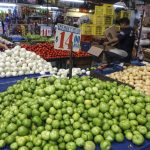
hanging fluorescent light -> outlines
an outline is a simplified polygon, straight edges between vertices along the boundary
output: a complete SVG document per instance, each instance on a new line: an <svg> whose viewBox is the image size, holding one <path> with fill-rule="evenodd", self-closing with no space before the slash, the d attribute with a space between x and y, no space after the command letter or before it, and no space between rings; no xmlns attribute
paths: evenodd
<svg viewBox="0 0 150 150"><path fill-rule="evenodd" d="M116 5L112 5L116 8L124 8L124 6L118 5L114 4Z"/></svg>
<svg viewBox="0 0 150 150"><path fill-rule="evenodd" d="M128 9L128 8L124 2L118 2L113 5L115 8L123 8Z"/></svg>
<svg viewBox="0 0 150 150"><path fill-rule="evenodd" d="M38 8L43 9L47 9L47 7L50 11L51 9L51 7L41 6Z"/></svg>
<svg viewBox="0 0 150 150"><path fill-rule="evenodd" d="M84 0L73 0L75 1L71 0L59 0L62 2L67 2L80 3L84 3Z"/></svg>
<svg viewBox="0 0 150 150"><path fill-rule="evenodd" d="M0 3L0 6L11 7L15 7L16 5L17 4L9 3Z"/></svg>
<svg viewBox="0 0 150 150"><path fill-rule="evenodd" d="M60 8L56 7L50 7L53 9L58 10Z"/></svg>
<svg viewBox="0 0 150 150"><path fill-rule="evenodd" d="M54 10L58 10L60 8L56 7L51 7L41 6L37 8L43 9L47 9L52 10L53 9Z"/></svg>

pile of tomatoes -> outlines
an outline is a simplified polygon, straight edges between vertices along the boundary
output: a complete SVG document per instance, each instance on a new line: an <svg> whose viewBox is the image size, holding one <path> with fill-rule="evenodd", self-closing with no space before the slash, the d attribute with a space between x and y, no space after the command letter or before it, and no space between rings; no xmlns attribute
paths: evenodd
<svg viewBox="0 0 150 150"><path fill-rule="evenodd" d="M51 59L61 58L65 58L69 57L70 53L68 50L60 50L54 49L54 44L52 43L37 43L39 44L31 45L27 44L23 44L20 46L27 49L27 50L35 52L36 54L41 56L42 58L46 60ZM91 55L87 53L82 51L77 51L79 52L73 52L73 57L86 57Z"/></svg>

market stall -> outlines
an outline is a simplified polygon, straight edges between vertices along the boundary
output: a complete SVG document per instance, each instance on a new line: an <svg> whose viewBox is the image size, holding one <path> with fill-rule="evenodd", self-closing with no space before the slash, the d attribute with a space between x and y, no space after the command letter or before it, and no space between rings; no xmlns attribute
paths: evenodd
<svg viewBox="0 0 150 150"><path fill-rule="evenodd" d="M150 150L150 64L144 61L144 54L149 58L149 48L150 44L149 39L149 19L150 13L148 9L149 5L144 4L136 5L132 2L118 2L114 1L103 3L96 1L86 2L82 0L71 1L67 0L55 1L16 1L13 3L0 3L0 14L1 18L0 23L0 42L8 47L0 50L0 150L112 150ZM127 57L124 59L119 59L113 55L108 57L107 52L112 52L117 50L119 44L120 48L124 44L125 50L132 46L133 50L131 59L126 61ZM134 30L130 26L130 19L137 31L137 35L136 39L137 43L133 44Z"/></svg>
<svg viewBox="0 0 150 150"><path fill-rule="evenodd" d="M36 146L32 149L39 147L41 144L42 140L46 141L51 139L53 142L56 138L58 139L63 136L66 143L66 149L75 149L79 146L80 147L84 142L84 140L91 140L94 138L94 142L103 142L103 137L98 133L102 131L98 128L102 125L102 130L106 139L106 141L101 145L101 149L105 149L106 147L110 147L109 141L113 141L115 137L116 142L112 142L112 149L117 149L123 146L124 149L130 148L142 150L149 148L149 140L144 142L143 135L147 134L146 135L147 139L149 136L149 132L146 133L147 129L149 129L149 125L147 122L145 128L143 125L147 121L143 118L140 117L144 117L144 111L139 115L139 110L142 106L138 109L136 107L140 106L142 95L138 92L129 87L123 85L119 86L115 83L101 81L98 79L89 79L89 77L85 77L70 79L70 84L75 83L81 83L77 85L84 88L80 91L81 96L85 92L88 99L90 99L90 94L94 89L93 94L104 98L104 101L87 100L84 103L85 110L80 106L80 111L74 112L75 106L77 110L78 109L77 105L70 107L69 106L65 107L63 101L53 100L58 101L56 106L56 103L54 103L54 107L48 107L49 102L43 101L44 97L42 101L37 99L45 95L49 94L49 88L55 88L59 91L64 84L65 86L68 79L56 79L52 77L47 78L41 78L37 80L32 78L33 79L25 79L19 82L11 87L8 87L8 93L13 93L14 89L16 92L25 89L28 91L23 91L26 93L26 98L23 96L25 100L28 99L32 99L31 95L27 95L30 94L30 88L31 84L33 89L33 85L37 82L38 86L43 85L44 89L41 87L35 89L36 99L36 103L44 106L45 111L39 112L45 118L39 119L41 118L35 119L39 116L32 116L33 118L32 123L39 127L45 124L46 130L37 131L41 133L41 137L36 137L30 140L24 136L28 137L29 131L30 129L33 136L37 134L36 130L27 128L32 124L26 124L27 122L21 126L17 123L20 127L17 129L15 126L15 119L12 123L12 118L10 121L10 125L7 126L7 132L11 133L18 129L19 136L16 141L18 143L13 143L9 146L12 148L20 146L28 148L28 146L33 146L28 144L28 140ZM131 117L134 117L129 115L129 118L124 120L122 115L117 111L112 110L110 113L106 114L108 107L113 107L113 103L106 104L105 101L109 101L110 96L113 95L115 88L121 88L120 94L127 90L131 91L131 97L138 96L138 103L133 98L130 105L135 104L134 108L137 114L137 120L140 125L139 125L135 131L134 124L127 124L129 120L134 122ZM71 125L66 119L62 122L67 125L66 129L61 122L59 125L59 117L55 120L49 118L46 114L48 108L50 108L50 114L53 114L52 108L57 111L61 108L59 107L66 108L66 113L63 114L68 114L72 116L74 121L76 121ZM105 87L110 86L111 90L110 92L107 91L109 95L105 95L101 96L96 92L101 86ZM67 99L68 103L72 103L76 104L77 103L83 106L82 103L82 99L78 97L76 102L72 101L75 95L71 92L67 93L73 95L68 95ZM116 103L116 99L111 100L124 109L128 109L127 113L131 113L129 109L126 105L127 101L123 100L124 106L120 103ZM129 141L132 137L132 142L138 145L145 144L142 146L136 146L130 142L126 140L124 142L124 137L121 131L126 129L125 136ZM94 143L85 142L84 148L89 147L95 149ZM98 116L98 109L101 117L105 116L105 122L101 121L97 118ZM61 130L65 129L67 133L65 135L65 132L59 135L56 131L58 130L63 131ZM78 127L80 123L82 117L83 125L79 128L82 128L82 133ZM19 110L24 114L27 107L20 106L23 110ZM118 114L121 118L120 123L117 125L117 118ZM85 118L89 118L88 120L89 124L92 120L95 126L88 124ZM94 82L96 83L96 87L92 87L88 85ZM114 124L109 115L112 115L113 119L116 120L116 123ZM149 97L147 96L144 103L149 103ZM51 86L43 84L48 81L51 82ZM6 137L6 142L10 142L14 139L9 139L11 135L7 139ZM100 110L95 107L98 102L99 104ZM27 113L27 121L30 120L28 115L29 111L25 113ZM88 114L86 116L82 115L86 112L83 111L88 111ZM64 97L60 97L56 91L56 96L64 99ZM48 126L52 123L52 131ZM53 85L55 80L58 81L54 87ZM130 125L132 129L134 134L129 130ZM149 112L148 106L146 106L146 112ZM60 141L59 146L65 146ZM111 130L104 130L110 127L111 126ZM120 98L122 98L126 95L120 95ZM9 118L10 115L7 115L5 119ZM36 112L38 114L37 108L34 108ZM18 88L23 85L23 89ZM2 105L6 102L2 100ZM42 91L47 93L43 95ZM57 145L50 147L55 148ZM11 102L7 104L7 105L11 105ZM45 147L51 146L47 144ZM13 99L8 99L9 102ZM74 136L74 141L71 140ZM61 103L64 105L57 105ZM12 109L11 106L7 108ZM18 96L18 102L20 101ZM116 109L120 109L117 106ZM53 131L56 134L52 134ZM73 137L72 137L71 133L73 133ZM3 138L4 134L1 134ZM118 142L122 142L119 145ZM2 133L5 131L1 130ZM61 81L61 86L59 82ZM25 119L22 118L24 122ZM86 138L86 133L88 135ZM16 101L15 98L13 101ZM73 126L73 129L70 127ZM101 90L101 92L105 89ZM28 100L26 101L28 104ZM1 118L2 120L5 118ZM52 122L48 122L51 120ZM77 120L80 122L76 122ZM103 122L103 126L101 123ZM82 135L80 138L80 134ZM26 142L26 146L24 145ZM74 92L74 86L73 89Z"/></svg>

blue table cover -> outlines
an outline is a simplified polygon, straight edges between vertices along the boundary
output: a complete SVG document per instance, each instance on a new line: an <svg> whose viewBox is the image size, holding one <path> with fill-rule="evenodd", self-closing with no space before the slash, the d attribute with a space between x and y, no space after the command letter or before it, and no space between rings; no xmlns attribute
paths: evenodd
<svg viewBox="0 0 150 150"><path fill-rule="evenodd" d="M150 150L150 141L146 140L145 141L143 145L141 146L135 146L132 142L125 139L124 142L120 143L114 142L112 144L112 150ZM19 80L21 80L25 78L26 77L32 78L36 78L41 76L41 74L29 74L31 75L27 75L12 77L0 78L0 92L4 91L10 86L14 84ZM10 146L6 146L5 148L0 149L1 150L10 150L9 147ZM100 150L100 149L99 145L96 145L96 149L94 150ZM84 150L81 148L77 148L77 150ZM46 73L46 75L50 75L50 73Z"/></svg>
<svg viewBox="0 0 150 150"><path fill-rule="evenodd" d="M143 145L141 146L136 146L131 142L127 140L123 140L125 141L121 143L113 142L112 145L112 149L110 150L150 150L150 141L146 140L145 141ZM9 146L5 146L7 147L0 149L1 150L10 150ZM99 144L97 144L95 150L100 150L100 148ZM77 150L83 150L83 148L77 148Z"/></svg>
<svg viewBox="0 0 150 150"><path fill-rule="evenodd" d="M17 81L22 80L26 77L31 78L35 78L43 76L44 75L42 75L39 73L35 74L31 74L19 76L9 77L0 78L0 92L1 92L5 91L8 87L16 83ZM51 74L47 72L46 74L45 72L45 75L49 75Z"/></svg>
<svg viewBox="0 0 150 150"><path fill-rule="evenodd" d="M97 69L93 71L95 74L105 75L113 73L118 71L122 71L123 69L124 68L116 64L113 64L107 67L108 68L101 69Z"/></svg>
<svg viewBox="0 0 150 150"><path fill-rule="evenodd" d="M131 63L132 65L139 66L145 66L145 64L144 64L138 60L132 60Z"/></svg>

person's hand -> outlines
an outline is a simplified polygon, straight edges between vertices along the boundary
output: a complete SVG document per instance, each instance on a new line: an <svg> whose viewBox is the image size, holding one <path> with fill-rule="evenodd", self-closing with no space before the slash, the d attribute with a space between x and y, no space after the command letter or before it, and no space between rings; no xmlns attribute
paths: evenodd
<svg viewBox="0 0 150 150"><path fill-rule="evenodd" d="M5 49L3 50L7 50L8 49L7 45L0 43L0 48Z"/></svg>
<svg viewBox="0 0 150 150"><path fill-rule="evenodd" d="M109 45L109 42L104 42L103 44L105 47Z"/></svg>
<svg viewBox="0 0 150 150"><path fill-rule="evenodd" d="M4 46L5 50L10 49L6 46L8 45L6 45Z"/></svg>

